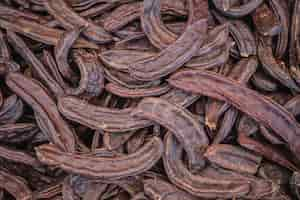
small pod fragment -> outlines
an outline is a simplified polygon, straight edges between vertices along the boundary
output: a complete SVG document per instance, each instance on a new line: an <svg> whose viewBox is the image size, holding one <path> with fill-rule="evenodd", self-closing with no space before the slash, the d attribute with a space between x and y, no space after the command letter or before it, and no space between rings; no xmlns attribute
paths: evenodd
<svg viewBox="0 0 300 200"><path fill-rule="evenodd" d="M262 158L262 157L256 155L244 149L230 145L226 144L217 144L209 147L206 151L204 155L210 162L215 163L223 168L239 172L241 173L256 174L257 171L260 165Z"/></svg>
<svg viewBox="0 0 300 200"><path fill-rule="evenodd" d="M61 187L62 181L57 182L59 183L52 184L47 186L47 187L40 190L36 191L33 193L33 197L37 199L50 199L52 197L56 196L60 194L62 189Z"/></svg>
<svg viewBox="0 0 300 200"><path fill-rule="evenodd" d="M259 130L259 128L256 122L251 118L246 115L245 115L241 116L241 117L239 121L239 123L237 127L237 131L240 133L244 133L249 136L255 133Z"/></svg>
<svg viewBox="0 0 300 200"><path fill-rule="evenodd" d="M229 23L229 30L230 34L233 38L239 50L239 53L241 57L248 57L252 55L256 55L256 45L255 38L253 34L248 25L244 22L240 20L230 20L225 18L217 13L213 11L214 16L215 16L220 23Z"/></svg>
<svg viewBox="0 0 300 200"><path fill-rule="evenodd" d="M258 176L263 178L267 180L271 180L274 183L280 186L284 185L289 183L289 180L291 176L291 174L289 170L285 169L282 167L271 162L267 162L263 161L261 165L257 174Z"/></svg>
<svg viewBox="0 0 300 200"><path fill-rule="evenodd" d="M298 116L300 113L300 95L298 95L294 97L287 102L285 103L284 107L295 116Z"/></svg>
<svg viewBox="0 0 300 200"><path fill-rule="evenodd" d="M107 184L99 183L90 183L88 186L88 187L85 193L82 198L84 200L96 200L100 199L102 195L103 195L106 190L108 186Z"/></svg>
<svg viewBox="0 0 300 200"><path fill-rule="evenodd" d="M290 180L290 186L291 190L296 197L296 198L300 199L300 173L296 171L297 172L294 172Z"/></svg>
<svg viewBox="0 0 300 200"><path fill-rule="evenodd" d="M71 182L72 176L67 176L64 180L62 184L62 196L64 200L75 200L79 199L79 196L76 194L75 193L74 189L72 187Z"/></svg>
<svg viewBox="0 0 300 200"><path fill-rule="evenodd" d="M253 75L251 79L252 84L258 89L263 91L272 92L276 91L278 88L278 84L276 82L261 71L256 71Z"/></svg>
<svg viewBox="0 0 300 200"><path fill-rule="evenodd" d="M0 91L0 110L4 102L4 98L3 95L1 88Z"/></svg>
<svg viewBox="0 0 300 200"><path fill-rule="evenodd" d="M66 78L70 80L72 80L72 77L76 76L75 75L68 63L68 55L71 48L75 42L79 37L80 33L86 28L84 27L78 27L80 28L75 28L72 30L64 32L59 40L57 45L55 45L54 52L55 57L58 68L62 75Z"/></svg>
<svg viewBox="0 0 300 200"><path fill-rule="evenodd" d="M149 131L145 129L142 129L142 130L135 132L133 136L129 138L129 139L126 143L126 149L128 153L132 153L136 151L136 150L142 146L145 141L147 136L149 133Z"/></svg>
<svg viewBox="0 0 300 200"><path fill-rule="evenodd" d="M1 30L0 32L0 57L4 59L5 60L10 59L11 57L11 53L7 43L6 36Z"/></svg>
<svg viewBox="0 0 300 200"><path fill-rule="evenodd" d="M235 108L234 107L230 107L226 112L224 115L222 122L216 135L213 140L213 144L218 144L224 142L229 137L231 133L237 118L238 118L239 111Z"/></svg>
<svg viewBox="0 0 300 200"><path fill-rule="evenodd" d="M281 31L282 30L280 22L278 18L277 19L275 15L273 12L268 6L268 5L264 3L258 7L255 11L252 16L253 21L257 30L261 35L266 36L273 36L278 35Z"/></svg>
<svg viewBox="0 0 300 200"><path fill-rule="evenodd" d="M21 99L20 99L14 94L5 99L3 104L0 110L0 124L13 123L14 123L23 115L24 109L24 104Z"/></svg>
<svg viewBox="0 0 300 200"><path fill-rule="evenodd" d="M104 132L103 136L102 138L104 147L109 150L117 150L117 149L122 147L122 145L128 141L132 136L135 132L133 131L129 131L131 132L122 133L118 133Z"/></svg>
<svg viewBox="0 0 300 200"><path fill-rule="evenodd" d="M173 104L184 107L185 108L189 106L199 99L199 96L176 88L173 88L170 90L165 94L159 97L166 100Z"/></svg>
<svg viewBox="0 0 300 200"><path fill-rule="evenodd" d="M170 183L158 178L154 178L156 179L148 179L143 181L145 194L154 200L179 200L194 200L198 199L198 198L184 191L179 189Z"/></svg>
<svg viewBox="0 0 300 200"><path fill-rule="evenodd" d="M275 79L277 80L283 85L297 92L300 92L300 89L295 82L289 73L289 72L286 67L284 62L280 61L278 61L274 58L272 48L272 38L266 38L260 37L260 39L258 43L258 56L264 70L271 76Z"/></svg>
<svg viewBox="0 0 300 200"><path fill-rule="evenodd" d="M239 17L239 18L247 15L257 9L257 7L265 1L263 0L251 0L246 3L242 5L236 6L232 5L231 0L213 0L213 2L215 6L222 14L232 17Z"/></svg>
<svg viewBox="0 0 300 200"><path fill-rule="evenodd" d="M0 76L1 76L5 75L4 76L10 72L16 72L20 71L20 65L13 61L9 58L1 57L1 54L0 56ZM1 44L1 40L0 42Z"/></svg>
<svg viewBox="0 0 300 200"><path fill-rule="evenodd" d="M143 192L143 176L135 176L133 177L128 177L116 180L109 181L111 180L105 181L105 180L102 182L109 184L113 184L117 185L128 193L131 195L129 196L133 196L142 192Z"/></svg>
<svg viewBox="0 0 300 200"><path fill-rule="evenodd" d="M69 95L80 95L88 97L92 97L99 96L103 90L104 88L104 73L103 66L99 61L96 52L88 52L84 50L80 50L78 49L73 52L74 61L77 65L80 71L81 78L80 79L79 84L77 88L69 88L71 87L66 88L66 93Z"/></svg>

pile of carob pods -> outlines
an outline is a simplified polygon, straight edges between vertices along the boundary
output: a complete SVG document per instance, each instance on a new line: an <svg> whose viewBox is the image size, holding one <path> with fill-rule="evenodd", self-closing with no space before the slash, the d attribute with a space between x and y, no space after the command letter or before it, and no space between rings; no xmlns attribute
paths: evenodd
<svg viewBox="0 0 300 200"><path fill-rule="evenodd" d="M0 200L226 200L298 200L300 196L300 0L0 0Z"/></svg>

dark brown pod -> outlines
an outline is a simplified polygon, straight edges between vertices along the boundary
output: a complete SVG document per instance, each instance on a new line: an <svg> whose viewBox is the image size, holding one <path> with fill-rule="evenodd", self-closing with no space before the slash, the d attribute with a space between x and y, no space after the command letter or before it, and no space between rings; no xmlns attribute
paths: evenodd
<svg viewBox="0 0 300 200"><path fill-rule="evenodd" d="M294 117L280 105L266 98L254 91L245 87L237 82L231 80L220 76L214 73L197 70L185 70L175 74L169 79L169 83L173 86L187 91L205 95L221 100L226 101L255 119L255 120L272 129L277 134L283 138L289 145L289 147L297 157L300 150L300 144L297 138L300 137L300 133L299 132L300 128ZM255 105L255 110L252 106L250 109L249 103Z"/></svg>

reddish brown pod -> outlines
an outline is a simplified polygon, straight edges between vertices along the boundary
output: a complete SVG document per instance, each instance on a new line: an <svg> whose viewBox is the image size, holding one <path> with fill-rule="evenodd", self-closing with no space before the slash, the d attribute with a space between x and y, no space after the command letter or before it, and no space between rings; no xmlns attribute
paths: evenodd
<svg viewBox="0 0 300 200"><path fill-rule="evenodd" d="M300 0L122 0L2 0L0 4L0 200L36 200L40 199L59 200L191 200L202 199L223 200L227 199L246 200L293 200L299 198L300 138L299 114L300 100L300 53L299 32Z"/></svg>
<svg viewBox="0 0 300 200"><path fill-rule="evenodd" d="M174 86L190 92L201 94L226 101L255 119L273 130L279 135L288 143L290 148L295 154L297 157L300 150L300 144L297 139L300 135L299 128L300 128L294 117L280 105L275 102L264 97L258 93L236 82L218 75L214 73L197 70L186 70L173 75L169 80L169 83Z"/></svg>

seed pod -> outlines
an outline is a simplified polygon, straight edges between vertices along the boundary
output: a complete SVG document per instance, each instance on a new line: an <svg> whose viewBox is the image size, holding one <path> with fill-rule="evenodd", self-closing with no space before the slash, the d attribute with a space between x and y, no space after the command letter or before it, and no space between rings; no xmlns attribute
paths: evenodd
<svg viewBox="0 0 300 200"><path fill-rule="evenodd" d="M236 147L231 145L221 144L216 144L218 145L213 145L209 147L206 151L204 155L209 161L215 163L220 166L224 168L243 173L256 174L257 171L259 167L262 157L258 156L247 151L241 148Z"/></svg>
<svg viewBox="0 0 300 200"><path fill-rule="evenodd" d="M151 120L165 127L174 134L183 146L188 155L190 168L194 170L203 168L205 164L205 160L204 160L202 155L204 150L208 145L209 141L203 126L200 125L192 116L188 111L166 101L159 98L144 98L132 112L130 115L146 119Z"/></svg>
<svg viewBox="0 0 300 200"><path fill-rule="evenodd" d="M63 115L67 118L71 120L87 126L93 129L101 129L105 131L112 132L122 132L134 130L141 128L147 127L153 124L148 120L134 118L129 114L132 112L132 108L120 109L111 109L104 107L97 106L90 104L86 101L73 97L62 97L58 99L58 108Z"/></svg>
<svg viewBox="0 0 300 200"><path fill-rule="evenodd" d="M221 100L224 100L236 107L267 127L271 128L274 132L283 138L289 145L289 147L297 157L300 149L300 144L297 139L300 135L299 131L299 127L294 117L281 106L278 104L263 97L256 92L245 87L238 83L226 78L220 76L214 73L201 71L186 70L173 75L169 80L169 82L172 86L183 89L187 91L205 95ZM256 106L254 108L250 108L248 102Z"/></svg>
<svg viewBox="0 0 300 200"><path fill-rule="evenodd" d="M6 172L2 170L0 172L0 181L1 185L0 187L4 189L10 193L16 200L28 200L32 199L32 192L28 187L25 180L20 177L15 176Z"/></svg>
<svg viewBox="0 0 300 200"><path fill-rule="evenodd" d="M6 84L29 104L32 106L36 113L41 117L40 119L43 124L42 130L46 132L53 142L65 151L74 152L75 148L75 141L73 133L69 126L66 122L61 116L59 112L55 103L41 84L40 82L25 77L24 75L16 73L10 73L6 78ZM39 97L43 96L43 98Z"/></svg>
<svg viewBox="0 0 300 200"><path fill-rule="evenodd" d="M222 198L241 197L249 193L250 187L248 183L241 180L239 181L233 180L229 177L221 179L216 177L212 178L208 176L196 175L192 175L184 166L180 159L183 150L173 135L170 133L165 136L164 142L165 146L165 152L163 157L164 165L167 174L171 182L180 188L181 188L196 196L206 198Z"/></svg>
<svg viewBox="0 0 300 200"><path fill-rule="evenodd" d="M130 73L136 78L140 80L149 81L156 80L173 72L179 68L185 63L189 61L195 54L198 49L203 43L204 39L207 29L207 20L203 19L205 20L200 20L189 26L183 34L173 43L157 55L153 57L134 64L130 66Z"/></svg>
<svg viewBox="0 0 300 200"><path fill-rule="evenodd" d="M0 27L7 30L22 34L36 41L50 45L57 45L59 39L63 33L61 30L47 27L43 25L36 23L32 21L20 18L15 18L10 20L6 20L0 19ZM79 48L87 48L98 49L98 46L81 38L75 43L74 47Z"/></svg>
<svg viewBox="0 0 300 200"><path fill-rule="evenodd" d="M233 5L235 4L231 2L233 0L213 0L213 2L216 7L222 14L232 17L242 17L249 14L259 7L259 5L263 3L263 0L251 0L243 5L237 6Z"/></svg>
<svg viewBox="0 0 300 200"><path fill-rule="evenodd" d="M163 150L163 144L159 138L155 137L152 139L140 149L136 152L127 156L123 156L112 158L96 157L85 155L81 155L62 152L58 149L51 145L44 145L40 146L36 149L38 158L41 162L46 163L50 165L57 165L66 170L74 173L78 173L86 176L105 179L118 179L123 177L132 176L139 174L151 168L160 158L162 154Z"/></svg>
<svg viewBox="0 0 300 200"><path fill-rule="evenodd" d="M67 4L64 0L50 0L48 1L44 1L44 5L48 12L61 23L61 25L65 28L69 30L74 28L77 27L87 26L86 30L82 32L86 37L98 43L107 43L112 41L112 36L106 32L103 28L97 25L90 21L88 21L83 18L76 13L72 11L72 10Z"/></svg>

